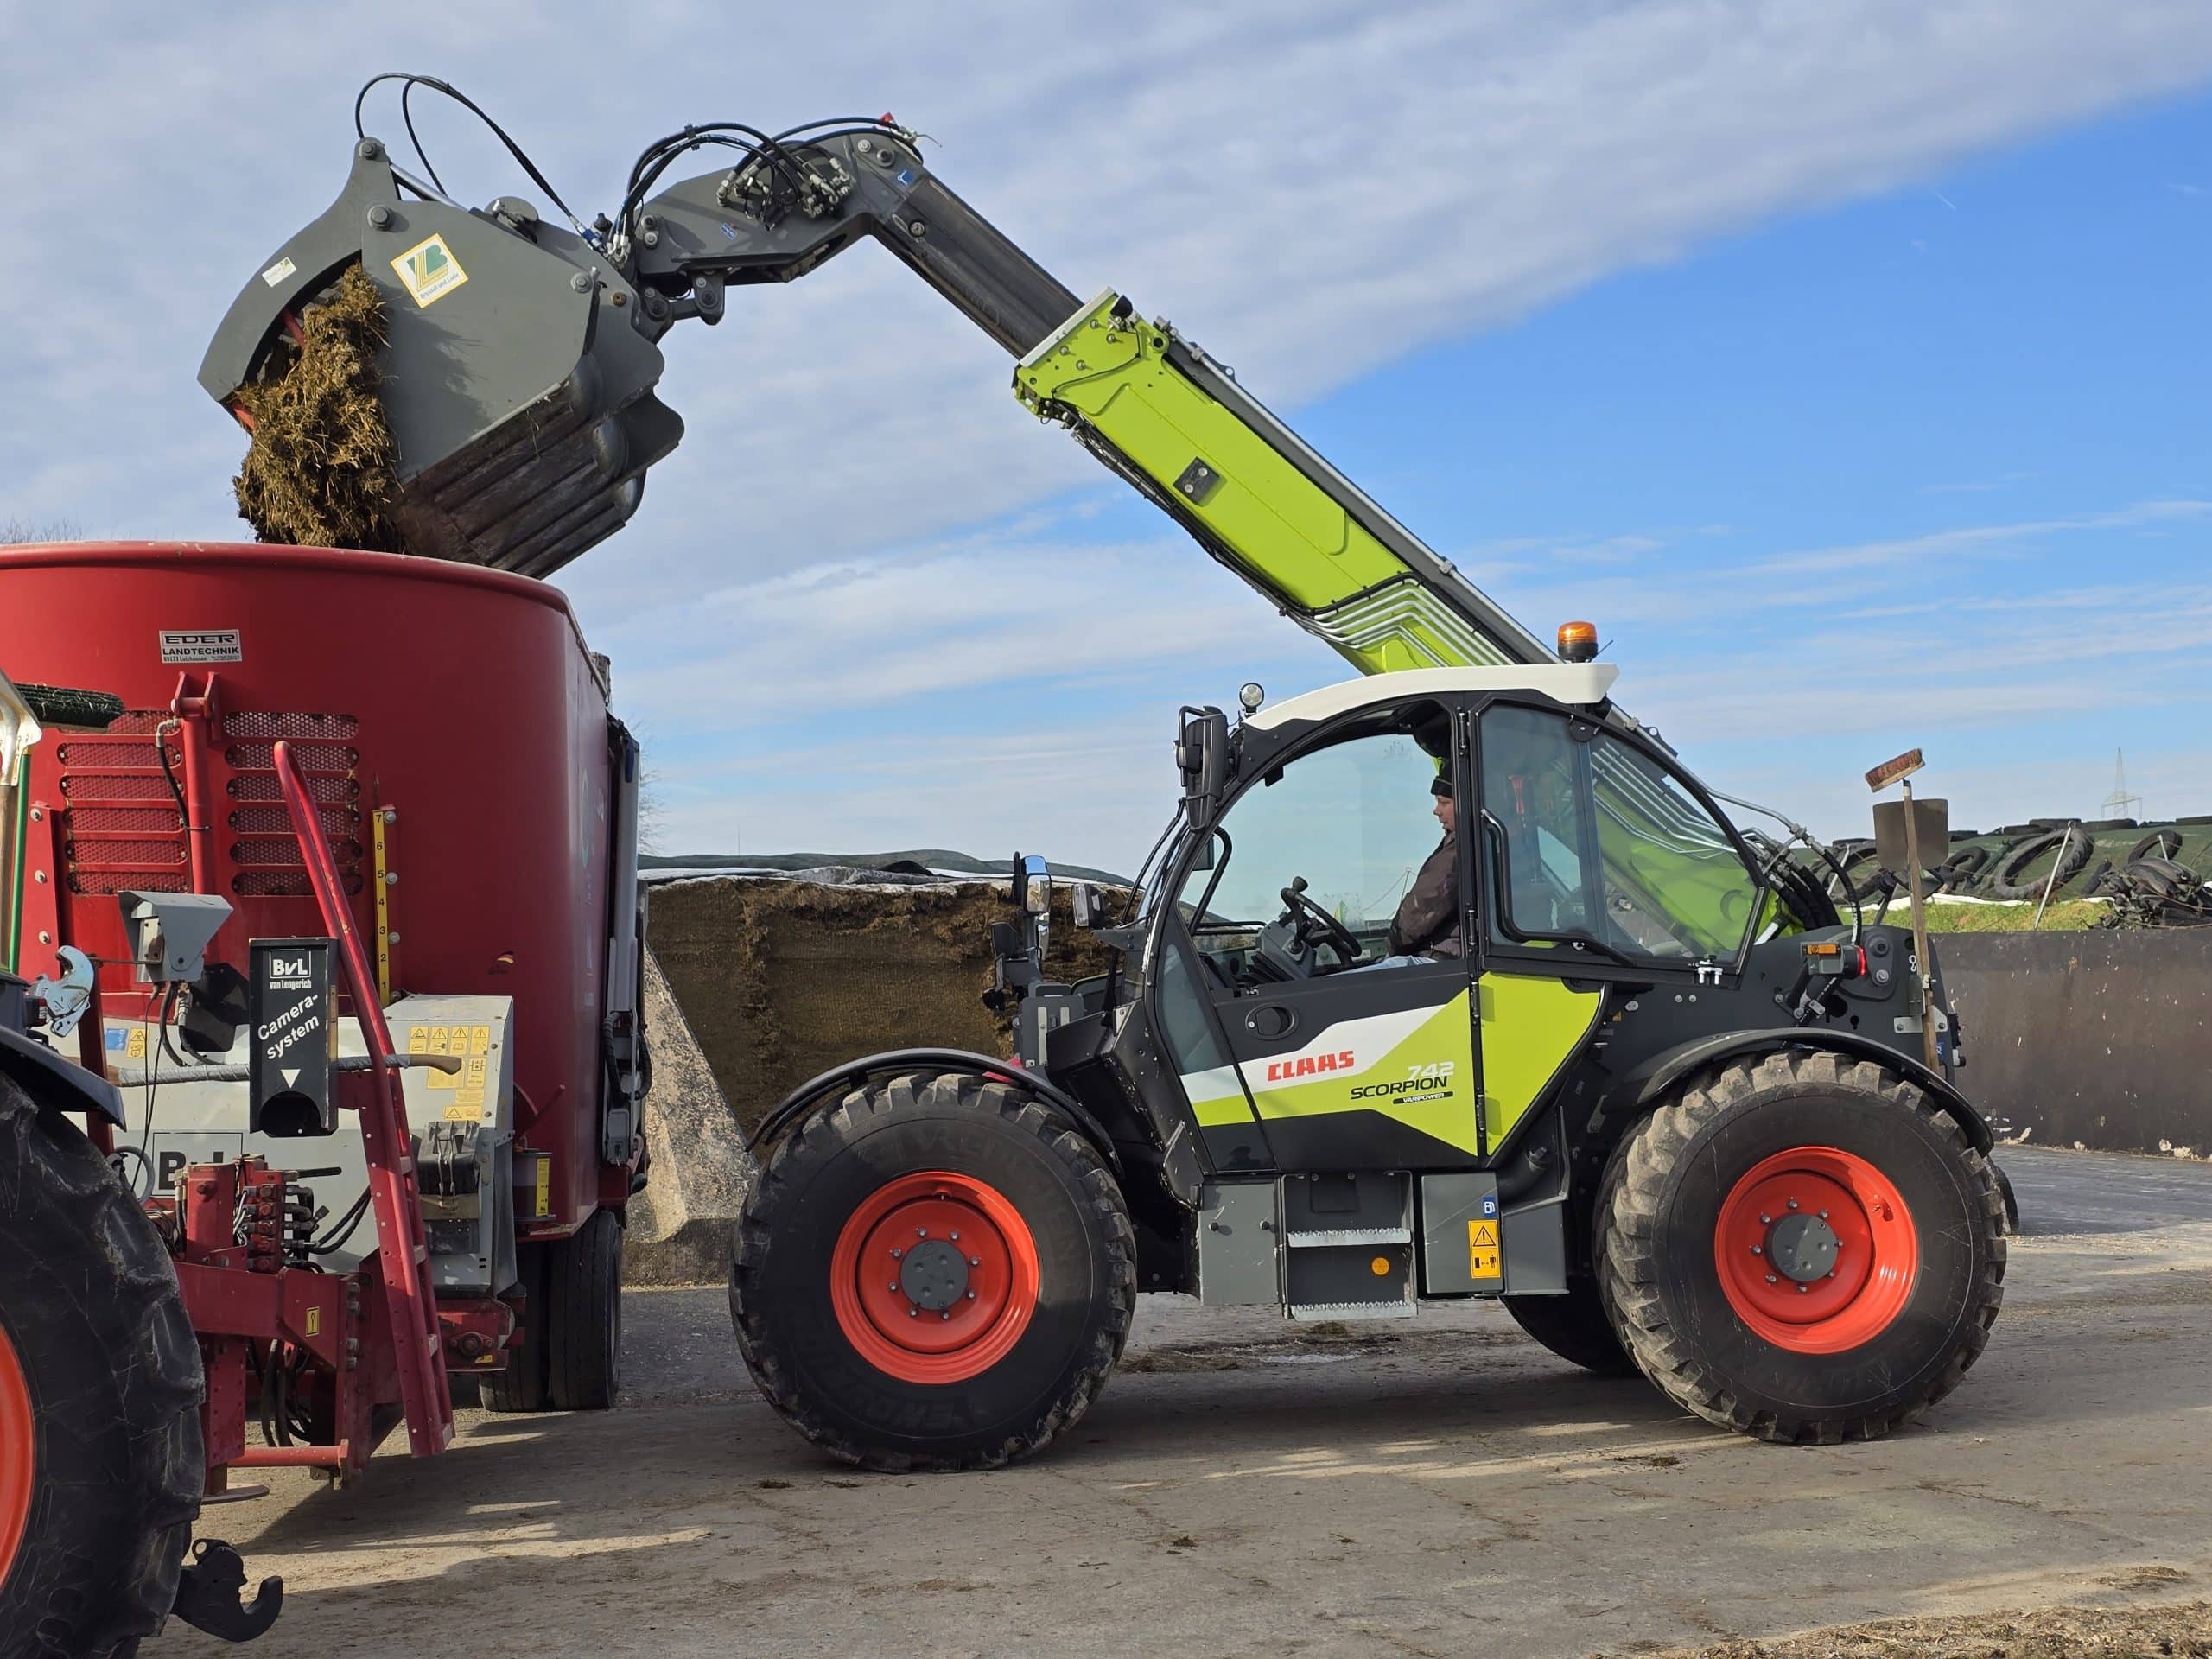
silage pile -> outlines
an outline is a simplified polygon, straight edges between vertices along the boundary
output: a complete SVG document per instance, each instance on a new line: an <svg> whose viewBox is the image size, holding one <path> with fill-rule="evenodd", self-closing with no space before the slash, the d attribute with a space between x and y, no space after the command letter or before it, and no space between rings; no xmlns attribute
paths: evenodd
<svg viewBox="0 0 2212 1659"><path fill-rule="evenodd" d="M252 423L252 440L233 486L241 514L264 543L403 552L404 541L393 515L398 499L397 455L378 397L379 378L375 354L385 340L385 318L381 297L367 276L354 265L321 301L305 308L296 353L282 378L240 389L237 400Z"/></svg>
<svg viewBox="0 0 2212 1659"><path fill-rule="evenodd" d="M742 1130L748 1134L764 1112L798 1084L842 1062L903 1046L949 1046L1000 1055L1011 1052L1004 1024L979 1001L991 973L990 923L1015 918L1002 882L956 882L888 888L760 879L707 879L673 882L651 890L647 932L654 954ZM1065 893L1056 893L1046 969L1049 977L1070 982L1105 971L1112 955L1091 933L1073 928Z"/></svg>

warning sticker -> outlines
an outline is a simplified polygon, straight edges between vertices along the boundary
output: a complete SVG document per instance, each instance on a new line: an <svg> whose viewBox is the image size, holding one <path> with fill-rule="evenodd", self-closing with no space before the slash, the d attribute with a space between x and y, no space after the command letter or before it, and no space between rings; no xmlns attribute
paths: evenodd
<svg viewBox="0 0 2212 1659"><path fill-rule="evenodd" d="M322 1310L318 1306L312 1306L306 1310L303 1333L309 1338L318 1337L321 1333Z"/></svg>
<svg viewBox="0 0 2212 1659"><path fill-rule="evenodd" d="M1502 1265L1497 1223L1493 1221L1471 1221L1467 1224L1471 1276L1478 1280L1502 1278Z"/></svg>
<svg viewBox="0 0 2212 1659"><path fill-rule="evenodd" d="M435 235L391 261L391 267L418 306L425 308L469 280L441 235Z"/></svg>
<svg viewBox="0 0 2212 1659"><path fill-rule="evenodd" d="M462 1062L456 1071L427 1069L423 1084L432 1090L451 1093L454 1097L443 1104L440 1115L448 1121L478 1121L489 1097L489 1054L492 1030L489 1024L414 1026L406 1035L410 1053L448 1056Z"/></svg>
<svg viewBox="0 0 2212 1659"><path fill-rule="evenodd" d="M262 278L268 286L274 288L296 273L296 267L293 260L287 257L279 259L262 273Z"/></svg>

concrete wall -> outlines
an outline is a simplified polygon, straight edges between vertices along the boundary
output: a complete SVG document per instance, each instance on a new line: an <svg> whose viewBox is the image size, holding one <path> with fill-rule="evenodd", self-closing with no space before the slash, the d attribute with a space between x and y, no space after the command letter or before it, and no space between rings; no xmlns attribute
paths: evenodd
<svg viewBox="0 0 2212 1659"><path fill-rule="evenodd" d="M1993 1116L2011 1120L2013 1133L2031 1128L2031 1143L2156 1153L2162 1141L2212 1155L2212 927L2179 930L1941 936L1936 950L1952 1001L1962 1022L1967 1065L1960 1079L1968 1096Z"/></svg>

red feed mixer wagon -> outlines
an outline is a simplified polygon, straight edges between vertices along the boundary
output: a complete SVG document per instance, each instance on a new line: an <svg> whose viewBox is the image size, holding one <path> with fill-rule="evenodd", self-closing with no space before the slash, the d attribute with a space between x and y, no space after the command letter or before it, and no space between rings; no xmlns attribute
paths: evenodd
<svg viewBox="0 0 2212 1659"><path fill-rule="evenodd" d="M622 1217L642 1178L641 898L636 877L637 747L608 709L608 680L559 593L535 581L446 562L290 547L139 543L0 549L0 672L22 690L0 765L0 1654L35 1630L45 1650L108 1653L174 1611L201 1627L244 1637L275 1617L279 1588L246 1603L236 1553L188 1536L203 1498L240 1491L232 1471L305 1465L344 1480L398 1427L416 1456L440 1452L452 1434L451 1376L477 1377L486 1405L504 1410L606 1408L617 1388Z"/></svg>

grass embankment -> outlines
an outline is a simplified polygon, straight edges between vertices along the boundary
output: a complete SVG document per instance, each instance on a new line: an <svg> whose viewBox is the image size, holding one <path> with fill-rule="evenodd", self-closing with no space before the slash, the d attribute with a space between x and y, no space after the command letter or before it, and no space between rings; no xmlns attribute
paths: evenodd
<svg viewBox="0 0 2212 1659"><path fill-rule="evenodd" d="M1925 906L1929 931L1942 933L1985 933L2034 931L2036 906L2032 902L1989 903L1936 902ZM2110 908L2104 902L2082 899L2055 899L2044 909L2040 931L2083 931L2095 926ZM1885 920L1893 925L1910 926L1910 903L1892 903ZM1866 912L1871 922L1872 908Z"/></svg>

